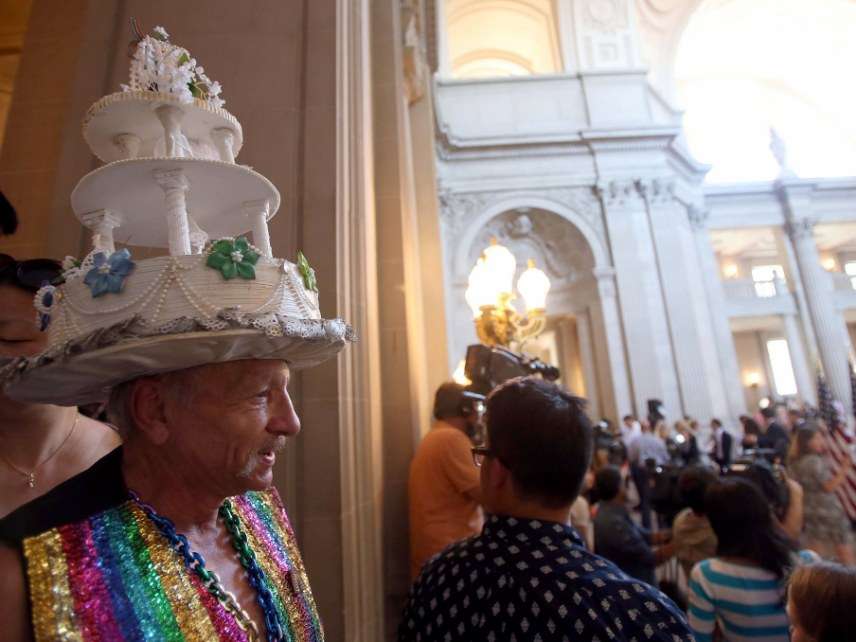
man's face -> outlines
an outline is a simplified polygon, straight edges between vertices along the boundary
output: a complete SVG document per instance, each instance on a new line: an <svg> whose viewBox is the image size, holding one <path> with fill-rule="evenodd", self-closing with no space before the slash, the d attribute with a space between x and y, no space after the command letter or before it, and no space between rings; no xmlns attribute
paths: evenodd
<svg viewBox="0 0 856 642"><path fill-rule="evenodd" d="M33 294L10 284L0 284L0 336L0 362L16 357L34 355L40 352L46 347L48 333L40 331L36 325L36 311L33 305Z"/></svg>
<svg viewBox="0 0 856 642"><path fill-rule="evenodd" d="M289 371L284 362L271 360L246 360L203 367L191 374L189 399L168 399L165 412L170 436L164 447L170 449L168 456L182 465L195 467L203 482L229 496L252 490L264 490L272 484L276 453L284 448L286 438L299 433L300 423L287 390Z"/></svg>

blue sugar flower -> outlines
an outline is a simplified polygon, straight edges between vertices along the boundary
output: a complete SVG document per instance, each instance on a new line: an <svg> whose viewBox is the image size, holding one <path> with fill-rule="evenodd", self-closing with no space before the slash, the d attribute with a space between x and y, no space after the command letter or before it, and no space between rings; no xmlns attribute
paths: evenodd
<svg viewBox="0 0 856 642"><path fill-rule="evenodd" d="M94 255L93 260L94 267L87 272L83 282L89 287L94 298L109 292L120 293L127 277L135 268L135 263L130 260L130 253L126 248L113 253L108 258L104 252L100 252Z"/></svg>

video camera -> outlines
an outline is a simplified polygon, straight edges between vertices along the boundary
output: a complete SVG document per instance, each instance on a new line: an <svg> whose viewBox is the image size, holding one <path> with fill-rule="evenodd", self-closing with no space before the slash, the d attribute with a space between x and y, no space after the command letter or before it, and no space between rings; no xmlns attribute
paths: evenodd
<svg viewBox="0 0 856 642"><path fill-rule="evenodd" d="M467 391L484 397L497 386L506 381L515 377L538 374L548 381L556 381L560 375L559 369L544 362L539 359L525 355L500 347L490 347L478 344L468 346L465 363L465 375L472 383L467 387Z"/></svg>

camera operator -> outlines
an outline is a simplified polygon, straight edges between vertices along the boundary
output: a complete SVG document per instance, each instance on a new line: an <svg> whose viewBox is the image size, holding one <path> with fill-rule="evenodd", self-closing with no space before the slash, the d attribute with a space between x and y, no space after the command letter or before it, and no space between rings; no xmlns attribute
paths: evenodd
<svg viewBox="0 0 856 642"><path fill-rule="evenodd" d="M799 540L803 527L803 513L804 509L803 490L800 484L789 476L783 466L770 463L764 455L756 455L736 461L726 474L730 477L737 477L749 480L761 491L771 508L774 516L779 525L792 540Z"/></svg>
<svg viewBox="0 0 856 642"><path fill-rule="evenodd" d="M436 391L433 411L435 422L419 446L410 467L409 479L411 575L415 578L426 561L449 544L480 532L482 525L481 495L478 469L473 466L471 450L480 421L480 404L457 383L445 382Z"/></svg>
<svg viewBox="0 0 856 642"><path fill-rule="evenodd" d="M631 475L639 496L639 508L641 515L642 524L645 529L650 529L652 524L651 515L651 488L650 465L658 466L667 464L670 459L669 453L663 440L655 434L651 422L642 422L642 432L630 444L628 450L628 457L631 468Z"/></svg>
<svg viewBox="0 0 856 642"><path fill-rule="evenodd" d="M675 423L675 435L671 438L674 440L676 448L676 454L684 466L691 466L699 463L700 453L696 437L688 422L684 420L680 420Z"/></svg>

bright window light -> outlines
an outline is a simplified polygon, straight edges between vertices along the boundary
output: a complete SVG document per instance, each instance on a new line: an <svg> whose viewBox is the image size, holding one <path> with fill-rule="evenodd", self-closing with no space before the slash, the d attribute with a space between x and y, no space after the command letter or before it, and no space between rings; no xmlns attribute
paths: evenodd
<svg viewBox="0 0 856 642"><path fill-rule="evenodd" d="M713 165L705 180L712 182L771 180L779 175L779 167L770 149L770 127L775 128L787 148L787 165L800 177L856 175L856 121L851 117L856 109L856 83L850 82L856 51L856 3L831 0L705 0L695 12L681 38L675 64L678 95L685 110L684 124L689 148L698 160Z"/></svg>
<svg viewBox="0 0 856 642"><path fill-rule="evenodd" d="M775 339L767 341L767 350L769 358L776 390L779 396L788 396L797 394L797 389L790 355L786 339Z"/></svg>
<svg viewBox="0 0 856 642"><path fill-rule="evenodd" d="M844 268L845 273L850 277L850 281L852 289L856 289L856 261L845 263Z"/></svg>
<svg viewBox="0 0 856 642"><path fill-rule="evenodd" d="M784 271L781 265L760 265L752 267L751 271L755 289L756 295L761 298L768 298L776 296L777 292L775 282L777 278L784 281Z"/></svg>

